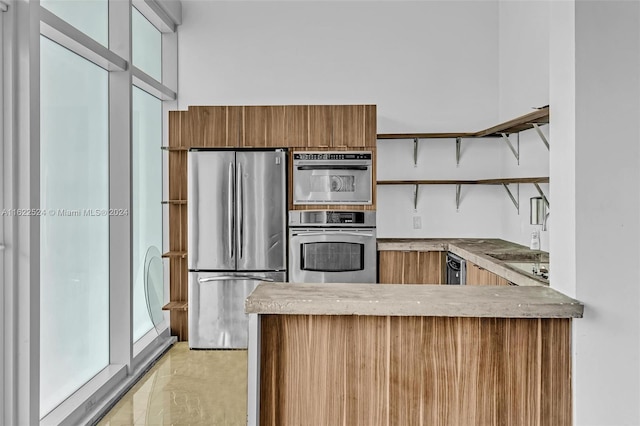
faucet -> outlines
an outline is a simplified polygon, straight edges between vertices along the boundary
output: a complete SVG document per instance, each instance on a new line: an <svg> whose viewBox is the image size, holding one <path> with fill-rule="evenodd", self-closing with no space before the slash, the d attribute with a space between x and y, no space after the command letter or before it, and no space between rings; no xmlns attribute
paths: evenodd
<svg viewBox="0 0 640 426"><path fill-rule="evenodd" d="M542 229L543 231L547 231L547 224L550 212L547 212L544 217Z"/></svg>

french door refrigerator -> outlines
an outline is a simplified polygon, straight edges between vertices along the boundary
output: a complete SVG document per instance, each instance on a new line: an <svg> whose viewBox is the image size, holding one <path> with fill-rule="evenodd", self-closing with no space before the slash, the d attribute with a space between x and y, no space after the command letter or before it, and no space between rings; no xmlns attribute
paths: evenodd
<svg viewBox="0 0 640 426"><path fill-rule="evenodd" d="M188 297L189 347L195 349L226 348L248 348L248 317L244 312L244 300L261 281L286 282L286 181L287 170L286 151L281 149L241 150L191 148L187 155L189 292Z"/></svg>

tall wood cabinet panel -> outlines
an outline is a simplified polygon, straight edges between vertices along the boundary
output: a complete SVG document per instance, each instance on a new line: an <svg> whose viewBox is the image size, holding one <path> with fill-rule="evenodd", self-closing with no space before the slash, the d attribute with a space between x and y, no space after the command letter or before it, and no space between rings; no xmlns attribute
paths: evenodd
<svg viewBox="0 0 640 426"><path fill-rule="evenodd" d="M170 310L170 322L171 334L177 336L179 340L186 340L188 335L187 300L187 291L188 287L186 258L187 246L187 208L184 202L187 198L187 145L186 141L194 141L201 140L198 121L194 120L195 116L186 111L171 111L169 115L169 132L168 167L169 171L168 196L173 202L168 204L169 232L169 251L162 256L169 259L169 304L164 308Z"/></svg>
<svg viewBox="0 0 640 426"><path fill-rule="evenodd" d="M423 252L417 251L380 251L378 264L379 270L379 282L382 284L445 284L445 253L436 251Z"/></svg>
<svg viewBox="0 0 640 426"><path fill-rule="evenodd" d="M471 262L467 261L466 264L466 285L491 286L501 286L510 285L509 281Z"/></svg>

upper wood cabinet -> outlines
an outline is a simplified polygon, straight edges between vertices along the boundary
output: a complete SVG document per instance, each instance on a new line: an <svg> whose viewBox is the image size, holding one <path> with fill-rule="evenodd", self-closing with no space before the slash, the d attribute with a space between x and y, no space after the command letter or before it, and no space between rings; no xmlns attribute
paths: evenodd
<svg viewBox="0 0 640 426"><path fill-rule="evenodd" d="M286 106L198 106L189 108L189 120L192 137L189 146L222 147L282 147L305 148L363 148L376 146L376 105L288 105Z"/></svg>
<svg viewBox="0 0 640 426"><path fill-rule="evenodd" d="M445 284L445 261L446 253L437 251L422 252L418 251L379 251L379 283L384 284Z"/></svg>
<svg viewBox="0 0 640 426"><path fill-rule="evenodd" d="M193 129L185 142L188 147L236 147L241 146L242 124L242 113L243 107L239 106L198 106L196 107L191 107L188 112L190 127Z"/></svg>
<svg viewBox="0 0 640 426"><path fill-rule="evenodd" d="M509 281L492 272L480 267L472 262L466 261L466 284L469 285L492 286L501 286L510 285Z"/></svg>

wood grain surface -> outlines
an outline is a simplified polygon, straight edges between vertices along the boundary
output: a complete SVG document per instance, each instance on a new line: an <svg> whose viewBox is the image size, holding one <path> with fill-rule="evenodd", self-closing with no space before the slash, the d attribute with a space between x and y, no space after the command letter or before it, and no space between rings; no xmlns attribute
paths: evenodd
<svg viewBox="0 0 640 426"><path fill-rule="evenodd" d="M510 285L509 281L492 272L480 267L472 262L468 261L466 263L466 285L493 286L503 286Z"/></svg>
<svg viewBox="0 0 640 426"><path fill-rule="evenodd" d="M570 333L571 321L567 319L436 318L426 317L326 316L264 315L261 322L261 425L502 425L571 425Z"/></svg>
<svg viewBox="0 0 640 426"><path fill-rule="evenodd" d="M446 284L446 272L445 263L446 253L439 251L430 251L426 252L418 251L380 251L378 264L379 270L379 283L384 284Z"/></svg>

